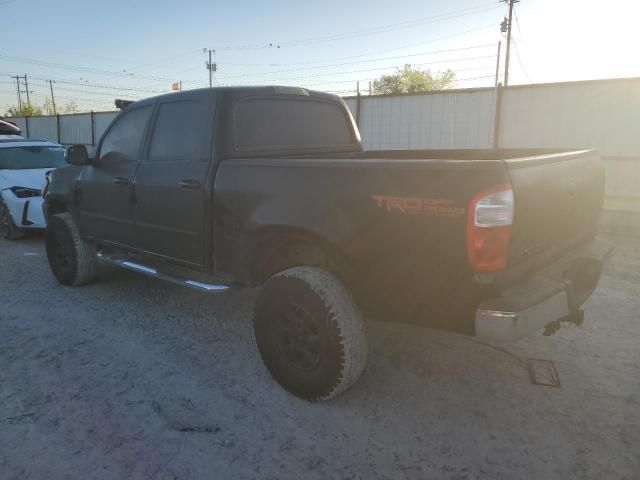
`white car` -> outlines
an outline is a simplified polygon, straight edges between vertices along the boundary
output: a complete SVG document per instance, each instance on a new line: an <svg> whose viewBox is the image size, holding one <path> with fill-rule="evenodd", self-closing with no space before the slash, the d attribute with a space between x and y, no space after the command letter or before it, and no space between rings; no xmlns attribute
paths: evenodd
<svg viewBox="0 0 640 480"><path fill-rule="evenodd" d="M44 229L46 225L42 209L42 190L47 182L46 173L65 164L64 156L66 148L56 142L18 139L0 141L0 234L3 238L12 240L20 238L26 229Z"/></svg>

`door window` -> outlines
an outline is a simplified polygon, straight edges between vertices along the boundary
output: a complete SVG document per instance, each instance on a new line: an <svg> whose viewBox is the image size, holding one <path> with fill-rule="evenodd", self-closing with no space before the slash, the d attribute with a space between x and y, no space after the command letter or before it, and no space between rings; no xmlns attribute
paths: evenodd
<svg viewBox="0 0 640 480"><path fill-rule="evenodd" d="M192 158L201 152L206 137L205 129L209 123L208 120L211 114L208 110L206 104L200 101L181 101L161 104L158 113L150 145L149 156L150 161L176 160Z"/></svg>
<svg viewBox="0 0 640 480"><path fill-rule="evenodd" d="M100 159L105 161L116 160L137 160L146 127L148 121L152 110L152 106L146 106L123 114L109 130L102 142L100 153Z"/></svg>

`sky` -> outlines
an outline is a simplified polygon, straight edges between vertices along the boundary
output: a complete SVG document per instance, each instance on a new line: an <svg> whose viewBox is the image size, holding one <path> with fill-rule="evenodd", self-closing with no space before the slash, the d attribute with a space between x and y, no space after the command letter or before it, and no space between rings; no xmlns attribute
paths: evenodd
<svg viewBox="0 0 640 480"><path fill-rule="evenodd" d="M204 48L214 49L217 67L213 85L294 85L346 95L354 95L359 81L362 94L367 94L370 81L407 64L436 73L451 68L456 74L456 88L494 86L498 40L503 42L501 78L504 70L505 38L499 26L509 7L498 0L452 0L340 1L334 0L297 2L289 0L271 1L137 1L107 0L93 1L0 0L0 113L17 104L15 75L27 75L31 102L41 104L50 94L50 79L58 107L74 101L81 111L114 110L114 98L137 99L171 91L172 82L182 81L183 89L206 87L209 82ZM522 0L515 5L510 84L520 84L640 76L639 36L640 1L632 0L591 1L583 0Z"/></svg>

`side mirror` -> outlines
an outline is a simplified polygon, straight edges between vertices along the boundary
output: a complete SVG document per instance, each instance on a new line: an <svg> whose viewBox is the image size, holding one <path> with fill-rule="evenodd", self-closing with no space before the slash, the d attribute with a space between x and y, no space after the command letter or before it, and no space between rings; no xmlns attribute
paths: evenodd
<svg viewBox="0 0 640 480"><path fill-rule="evenodd" d="M87 165L91 162L86 148L84 145L72 145L67 148L65 152L65 160L68 164L75 165Z"/></svg>

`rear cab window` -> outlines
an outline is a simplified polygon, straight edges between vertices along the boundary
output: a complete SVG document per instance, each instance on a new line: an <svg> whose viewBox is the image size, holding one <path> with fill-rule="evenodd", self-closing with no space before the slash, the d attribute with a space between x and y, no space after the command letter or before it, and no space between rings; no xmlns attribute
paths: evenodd
<svg viewBox="0 0 640 480"><path fill-rule="evenodd" d="M349 151L357 147L357 141L354 135L351 118L341 103L309 98L272 97L251 97L238 101L234 113L235 147L236 152L253 152L268 151L273 152L316 151L320 150Z"/></svg>

